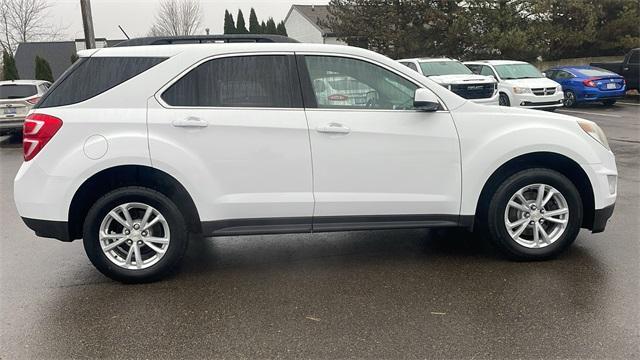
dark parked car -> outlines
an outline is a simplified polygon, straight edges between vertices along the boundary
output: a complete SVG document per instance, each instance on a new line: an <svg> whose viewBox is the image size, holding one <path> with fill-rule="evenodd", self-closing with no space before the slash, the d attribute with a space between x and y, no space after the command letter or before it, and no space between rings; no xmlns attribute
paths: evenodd
<svg viewBox="0 0 640 360"><path fill-rule="evenodd" d="M562 66L546 70L545 75L549 78L561 84L564 94L564 103L566 107L571 107L579 103L600 102L608 106L615 104L616 100L624 97L626 92L625 80L622 76L607 70L590 66Z"/></svg>
<svg viewBox="0 0 640 360"><path fill-rule="evenodd" d="M623 62L603 63L592 63L589 65L608 70L621 75L625 78L628 90L634 89L639 91L640 67L640 48L634 48L625 55Z"/></svg>

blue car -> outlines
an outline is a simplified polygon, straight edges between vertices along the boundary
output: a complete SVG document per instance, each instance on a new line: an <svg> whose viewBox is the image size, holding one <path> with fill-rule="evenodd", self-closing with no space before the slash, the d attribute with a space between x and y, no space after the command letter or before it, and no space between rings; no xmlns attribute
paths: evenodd
<svg viewBox="0 0 640 360"><path fill-rule="evenodd" d="M571 107L581 103L601 102L607 106L613 105L618 100L625 96L626 88L626 84L623 77L613 72L600 68L589 66L560 66L545 71L545 76L561 84L564 94L564 106Z"/></svg>

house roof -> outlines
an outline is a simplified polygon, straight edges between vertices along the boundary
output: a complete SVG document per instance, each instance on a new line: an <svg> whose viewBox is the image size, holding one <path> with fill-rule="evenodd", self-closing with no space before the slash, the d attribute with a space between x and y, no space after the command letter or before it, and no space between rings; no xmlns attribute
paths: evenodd
<svg viewBox="0 0 640 360"><path fill-rule="evenodd" d="M333 31L321 22L326 22L330 15L327 5L295 5L294 3L291 7L285 19L289 17L290 13L295 9L313 25L321 31L322 35L333 35Z"/></svg>
<svg viewBox="0 0 640 360"><path fill-rule="evenodd" d="M72 64L71 59L77 51L76 43L85 41L82 39L77 39L70 41L54 41L30 42L20 43L16 51L15 59L20 79L35 79L35 59L37 55L43 58L48 62L51 68L54 79L56 79ZM123 40L107 40L103 38L97 38L96 41L105 41L107 46L111 46Z"/></svg>

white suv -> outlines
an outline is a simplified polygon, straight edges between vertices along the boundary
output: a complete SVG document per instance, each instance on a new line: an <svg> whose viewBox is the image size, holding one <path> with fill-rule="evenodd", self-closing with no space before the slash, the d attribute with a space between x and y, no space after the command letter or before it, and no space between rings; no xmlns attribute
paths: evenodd
<svg viewBox="0 0 640 360"><path fill-rule="evenodd" d="M602 232L616 202L616 164L604 134L595 123L564 115L478 105L462 98L412 70L384 56L356 47L287 43L230 43L121 47L82 51L79 60L62 76L28 116L24 128L24 162L15 179L15 204L25 223L40 236L69 241L82 238L89 259L103 274L123 282L143 282L160 278L178 264L185 251L190 232L208 236L293 233L427 227L465 227L485 230L508 255L521 259L545 259L560 253L574 241L581 227ZM375 92L374 101L335 105L323 101L315 80L330 77L348 78L354 89L370 88Z"/></svg>
<svg viewBox="0 0 640 360"><path fill-rule="evenodd" d="M491 76L486 76L474 74L471 70L462 63L456 60L447 58L413 58L397 60L398 62L427 77L462 97L470 100L476 103L487 105L499 105L499 100L496 79Z"/></svg>
<svg viewBox="0 0 640 360"><path fill-rule="evenodd" d="M500 106L511 106L529 108L552 110L563 106L564 95L561 85L554 81L547 78L536 68L532 65L528 63L520 61L502 60L490 60L484 61L464 62L465 65L477 74L492 76L498 81L499 99Z"/></svg>

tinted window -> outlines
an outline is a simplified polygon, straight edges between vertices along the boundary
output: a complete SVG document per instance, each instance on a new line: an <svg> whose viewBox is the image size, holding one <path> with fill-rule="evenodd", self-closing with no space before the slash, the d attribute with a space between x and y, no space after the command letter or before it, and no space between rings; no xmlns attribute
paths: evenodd
<svg viewBox="0 0 640 360"><path fill-rule="evenodd" d="M616 73L602 69L596 68L590 68L586 69L579 69L573 70L583 75L591 77L615 76L617 75Z"/></svg>
<svg viewBox="0 0 640 360"><path fill-rule="evenodd" d="M312 81L314 94L319 108L361 108L384 109L396 109L400 110L413 108L413 101L416 85L394 73L378 66L361 60L327 56L305 56L306 64Z"/></svg>
<svg viewBox="0 0 640 360"><path fill-rule="evenodd" d="M200 65L181 78L163 93L162 98L167 104L174 106L219 107L267 107L290 108L302 107L302 100L294 57L285 55L264 55L262 56L250 56L230 57L210 60Z"/></svg>
<svg viewBox="0 0 640 360"><path fill-rule="evenodd" d="M481 65L469 64L465 64L465 66L471 70L474 74L480 74L481 69L482 67Z"/></svg>
<svg viewBox="0 0 640 360"><path fill-rule="evenodd" d="M495 73L493 71L489 66L483 65L480 72L481 75L490 76L495 77Z"/></svg>
<svg viewBox="0 0 640 360"><path fill-rule="evenodd" d="M404 65L415 71L418 71L417 67L414 63L408 62L404 62L406 63L401 63Z"/></svg>
<svg viewBox="0 0 640 360"><path fill-rule="evenodd" d="M632 64L636 64L640 63L640 51L633 50L629 58L628 63Z"/></svg>
<svg viewBox="0 0 640 360"><path fill-rule="evenodd" d="M569 79L574 77L573 75L565 71L559 70L557 73L555 78L558 79Z"/></svg>
<svg viewBox="0 0 640 360"><path fill-rule="evenodd" d="M37 106L41 108L67 105L77 103L89 99L106 91L134 77L165 60L165 58L135 57L92 57L77 61L51 88Z"/></svg>
<svg viewBox="0 0 640 360"><path fill-rule="evenodd" d="M0 85L0 99L13 99L24 98L32 96L37 93L37 89L35 85L27 85L10 84L6 85Z"/></svg>

